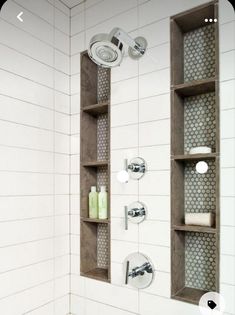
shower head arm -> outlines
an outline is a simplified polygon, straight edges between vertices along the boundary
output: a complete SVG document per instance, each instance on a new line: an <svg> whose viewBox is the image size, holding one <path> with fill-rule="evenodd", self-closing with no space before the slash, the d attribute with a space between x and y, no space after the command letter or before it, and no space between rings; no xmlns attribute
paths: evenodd
<svg viewBox="0 0 235 315"><path fill-rule="evenodd" d="M131 37L125 32L122 29L118 28L114 28L110 33L111 36L114 37L115 37L122 42L126 44L131 48L135 50L142 55L144 54L146 49L139 44Z"/></svg>

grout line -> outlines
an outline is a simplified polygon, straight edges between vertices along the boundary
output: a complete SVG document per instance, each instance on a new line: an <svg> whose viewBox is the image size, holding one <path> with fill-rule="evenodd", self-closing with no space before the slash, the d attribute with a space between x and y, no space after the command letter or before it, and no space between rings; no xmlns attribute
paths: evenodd
<svg viewBox="0 0 235 315"><path fill-rule="evenodd" d="M45 150L38 149L34 148L24 147L12 145L0 144L0 147L4 147L12 149L27 150L35 152L39 152L43 153L54 154L54 153L58 155L61 155L67 157L69 156L69 153L57 152ZM75 155L80 155L78 154L72 154Z"/></svg>
<svg viewBox="0 0 235 315"><path fill-rule="evenodd" d="M34 103L24 100L18 98L5 94L0 93L0 97L1 96L8 98L24 103L34 106L47 110L53 112L68 116L70 116L70 114L60 111L56 110L54 112L53 108L48 107Z"/></svg>
<svg viewBox="0 0 235 315"><path fill-rule="evenodd" d="M5 170L7 169L1 170L0 168L0 173L5 173L22 174L31 174L48 175L68 176L71 174L69 173L62 173L53 171L49 172L32 171L24 170ZM80 174L72 174L75 175L75 176Z"/></svg>
<svg viewBox="0 0 235 315"><path fill-rule="evenodd" d="M161 118L152 120L144 121L137 122L126 124L119 125L115 125L111 128L114 129L122 127L125 127L138 125L139 127L139 125L152 123L160 121L169 121L170 119L170 117L166 117L168 118ZM137 149L139 146L138 144ZM139 140L139 137L138 138Z"/></svg>
<svg viewBox="0 0 235 315"><path fill-rule="evenodd" d="M69 15L62 10L56 6L55 7L56 9L62 13L67 17L69 17ZM50 1L46 0L45 1L47 2L53 7L52 3ZM65 4L63 3L62 3L63 5Z"/></svg>
<svg viewBox="0 0 235 315"><path fill-rule="evenodd" d="M88 301L95 302L95 303L107 306L111 308L123 311L133 315L140 315L139 313L133 312L129 310L122 308L116 307L110 304L104 303L97 300L92 299L84 296L73 293L72 294L72 295L82 298ZM134 291L137 289L128 288L129 290ZM112 284L117 287L122 287L120 286L119 286L115 284L116 285Z"/></svg>
<svg viewBox="0 0 235 315"><path fill-rule="evenodd" d="M19 3L15 0L10 0L11 2L15 3L15 4L31 14L35 17L39 19L40 19L47 24L53 29L55 29L63 34L67 36L69 36L69 34L68 34L55 26L55 22L54 25L49 22L45 19L43 18L39 15L38 15L34 12L29 9L23 5ZM57 8L56 9L57 11Z"/></svg>
<svg viewBox="0 0 235 315"><path fill-rule="evenodd" d="M56 169L56 159L55 155L56 141L55 136L56 136L55 132L56 122L56 117L55 110L56 106L55 93L56 78L55 77L55 69L53 72L53 131L54 129L53 136L53 152L54 150L53 157L53 173L54 171L53 180L53 214L54 218L53 223L53 236L55 236L56 232L56 224L55 220L56 208L56 203L55 199L56 187L55 189L56 183L56 177L55 173ZM55 256L56 256L55 249L55 240L53 237L53 314L55 315L56 311L55 307L56 289L55 279L56 275ZM56 23L55 16L55 0L53 0L53 46L55 46L55 21ZM53 65L55 68L55 49L53 49Z"/></svg>
<svg viewBox="0 0 235 315"><path fill-rule="evenodd" d="M69 55L63 51L56 47L54 47L47 42L44 41L38 37L29 32L26 31L22 29L17 27L14 23L9 22L9 20L7 20L0 16L0 20L4 21L7 24L12 26L18 30L25 33L26 34L27 34L31 37L41 42L42 43L43 43L49 47L56 50L57 51L68 57L69 57Z"/></svg>
<svg viewBox="0 0 235 315"><path fill-rule="evenodd" d="M39 306L40 307L35 308L30 310L25 313L21 314L24 315L31 315L32 312L39 310L39 309L44 307L48 305L56 302L68 296L67 295L67 294L60 296L52 300L51 300L48 302Z"/></svg>
<svg viewBox="0 0 235 315"><path fill-rule="evenodd" d="M57 0L62 4L67 8L68 8L69 12L70 11L70 7L64 2L61 0Z"/></svg>
<svg viewBox="0 0 235 315"><path fill-rule="evenodd" d="M4 220L0 220L0 225L2 224L9 223L13 223L29 221L37 220L48 219L55 218L64 217L68 215L68 213L64 213L62 214L57 214L47 215L41 216L29 217L14 219Z"/></svg>
<svg viewBox="0 0 235 315"><path fill-rule="evenodd" d="M74 9L76 7L81 5L85 3L86 0L83 0L83 1L71 7L70 8L70 12L72 18L72 9Z"/></svg>
<svg viewBox="0 0 235 315"><path fill-rule="evenodd" d="M42 260L37 260L39 261L30 264L24 265L22 265L18 267L11 269L10 269L3 271L0 272L0 277L5 274L8 273L14 272L19 270L28 268L29 267L38 265L44 263L49 262L54 260L54 256L50 258ZM55 258L58 259L62 258L67 257L67 254L63 254L63 255L56 256Z"/></svg>
<svg viewBox="0 0 235 315"><path fill-rule="evenodd" d="M71 164L71 150L72 128L72 124L71 105L72 107L71 98L72 82L71 69L71 58L70 56L69 63L69 71L70 75L69 84L69 93L70 91L69 104L70 118L69 125L70 131L69 150L70 154L69 157L69 168L70 172L69 179L69 293L69 313L71 313L72 309L72 301L71 297L72 285L71 277L72 271L72 250L71 229L72 225L71 218L71 200L72 180L71 175L72 171ZM72 10L70 8L70 25L69 23L70 31L70 37L71 35L71 14ZM71 36L70 39L69 50L69 54L71 57Z"/></svg>
<svg viewBox="0 0 235 315"><path fill-rule="evenodd" d="M53 65L53 66L48 63L46 63L27 54L15 48L1 42L0 41L0 45L9 49L17 53L30 59L35 61L35 62L39 63L44 66L57 71L58 72L63 74L67 76L71 76L69 74L63 71L58 68L55 68L57 67ZM69 56L68 57L69 59Z"/></svg>
<svg viewBox="0 0 235 315"><path fill-rule="evenodd" d="M69 136L73 136L69 133L65 133L60 131L55 130L55 129L53 126L52 129L49 129L45 128L32 125L26 124L27 123L22 123L15 121L8 120L6 119L1 119L0 117L0 122L5 122L9 124L12 124L34 129L45 131L52 133L54 133L60 135Z"/></svg>
<svg viewBox="0 0 235 315"><path fill-rule="evenodd" d="M7 70L3 68L0 68L0 71L6 72L17 77L22 78L28 81L38 85L41 86L42 86L52 91L54 91L61 94L65 96L70 96L70 94L68 94L62 91L58 90L53 87L46 85L37 81L33 80L18 73L10 71L11 70Z"/></svg>
<svg viewBox="0 0 235 315"><path fill-rule="evenodd" d="M49 237L41 238L27 241L16 243L12 243L7 245L1 246L0 245L0 249L6 248L19 246L22 245L30 244L43 241L56 239L59 238L66 237L70 235L68 234L60 234L62 235L57 235Z"/></svg>
<svg viewBox="0 0 235 315"><path fill-rule="evenodd" d="M41 286L43 285L54 281L53 277L52 279L45 281L42 282L32 286L19 291L17 291L13 293L3 297L0 297L0 301L4 300L5 299L9 298L15 295L17 295L30 290ZM59 276L54 279L58 280L64 278L68 276L68 274L64 274L66 275Z"/></svg>

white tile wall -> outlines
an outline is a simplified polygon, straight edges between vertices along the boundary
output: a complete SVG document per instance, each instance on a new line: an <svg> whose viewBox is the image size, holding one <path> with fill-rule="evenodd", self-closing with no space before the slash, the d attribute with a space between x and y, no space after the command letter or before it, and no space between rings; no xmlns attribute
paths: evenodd
<svg viewBox="0 0 235 315"><path fill-rule="evenodd" d="M70 164L69 160L70 120L69 96L70 92L69 28L70 22L69 13L60 1L49 2L45 0L35 1L21 0L13 1L9 0L4 6L0 18L0 78L0 184L0 253L1 257L0 268L0 313L7 315L31 314L36 315L66 315L69 311L69 275L70 271L69 242L69 182ZM24 12L24 23L20 23L15 17L20 11ZM54 2L57 8L53 7Z"/></svg>
<svg viewBox="0 0 235 315"><path fill-rule="evenodd" d="M77 315L104 315L108 314L123 315L154 315L158 314L175 315L200 315L197 306L168 299L170 295L170 92L170 58L169 53L170 29L169 16L207 2L207 0L185 1L173 1L144 0L120 2L119 1L92 1L91 8L88 0L83 7L72 9L72 59L71 66L72 82L78 82L76 76L80 71L79 53L86 48L93 34L110 31L114 26L121 26L133 36L144 35L148 41L148 50L146 56L137 63L126 56L121 66L112 70L111 113L111 163L112 174L111 181L112 195L111 202L112 216L111 237L112 285L87 279L84 284L79 277L79 235L72 234L72 272L77 283L72 292L71 305L71 312ZM234 66L234 16L227 0L220 0L220 18L222 38L220 42L221 52L221 80L220 84L221 112L221 198L221 291L227 300L234 294L234 274L229 272L234 264L234 228L235 224L234 167L234 127ZM153 262L156 270L156 279L150 288L139 292L125 287L123 283L123 261L128 254L138 251L149 256ZM123 166L123 159L140 155L144 157L148 164L148 172L139 183L132 181L124 185L117 183L116 174ZM123 207L136 200L142 200L148 207L148 219L138 227L131 224L128 231L124 231ZM72 115L79 113L79 92L77 84L73 84L74 92L71 102ZM79 213L79 196L73 193L71 200L73 212ZM71 141L72 154L79 153L78 139L75 135ZM233 302L227 306L226 315L235 314ZM74 172L77 171L75 154L71 159Z"/></svg>
<svg viewBox="0 0 235 315"><path fill-rule="evenodd" d="M234 299L230 299L235 293L235 288L234 284L235 276L233 272L234 268L229 266L234 265L235 251L234 252L235 228L235 222L234 218L235 208L234 200L235 194L234 169L235 171L234 158L235 132L234 126L235 120L234 89L234 81L235 75L233 68L235 49L234 28L235 18L231 14L231 6L227 1L221 0L220 5L220 61L221 59L220 70L221 74L220 79L220 85L221 91L220 96L221 114L221 264L220 268L221 274L221 293L226 300L226 312L230 314L235 314L235 310ZM227 274L230 269L230 276ZM230 61L230 66L227 65Z"/></svg>
<svg viewBox="0 0 235 315"><path fill-rule="evenodd" d="M9 0L0 17L0 54L5 56L0 63L0 206L0 278L2 285L0 289L0 311L6 315L66 315L70 312L75 315L149 315L162 314L199 315L197 307L168 299L170 295L170 95L169 16L206 2L206 0L180 0L176 1L130 0L121 3L115 0L90 0L70 10L58 0L42 0L33 2L26 0ZM80 52L85 50L92 35L101 32L108 32L115 26L120 26L134 36L143 35L148 39L148 53L138 63L125 56L122 66L112 70L111 154L112 158L112 220L111 239L112 285L80 277L80 228L79 224L80 208L79 188L80 86ZM229 302L225 315L235 315L234 302L235 275L231 272L234 262L235 220L234 212L235 202L234 162L235 124L234 89L235 76L233 68L235 48L234 35L234 16L227 0L220 0L220 45L221 75L220 80L221 124L221 292ZM149 256L155 265L156 279L150 288L140 291L123 286L122 262L129 253L141 251ZM132 181L125 185L117 183L116 174L123 166L123 158L129 159L138 155L143 156L148 164L148 173L139 183ZM148 218L141 226L131 225L128 231L123 230L123 206L140 199L147 205ZM25 23L21 24L14 18L19 10L24 11Z"/></svg>

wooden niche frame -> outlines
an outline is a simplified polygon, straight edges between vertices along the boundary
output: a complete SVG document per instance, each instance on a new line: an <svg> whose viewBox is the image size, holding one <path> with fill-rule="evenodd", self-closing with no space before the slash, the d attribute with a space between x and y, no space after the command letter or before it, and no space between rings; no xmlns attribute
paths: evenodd
<svg viewBox="0 0 235 315"><path fill-rule="evenodd" d="M80 191L81 195L80 206L81 211L80 218L81 231L80 240L80 267L81 275L90 278L107 282L110 282L111 271L110 270L110 78L111 74L110 69L104 69L95 64L89 57L87 51L81 52L81 85L80 137ZM89 218L89 211L88 196L92 186L100 186L107 185L108 201L108 219L104 220Z"/></svg>
<svg viewBox="0 0 235 315"><path fill-rule="evenodd" d="M219 54L218 43L219 39L218 24L214 19L218 19L218 1L213 1L171 17L170 25L171 29L171 298L190 303L197 304L203 294L209 291L219 291L219 278L220 218L219 199L220 195L219 186L219 166L220 154L219 141L220 137L219 130ZM196 161L206 160L213 170L206 178L203 183L212 182L209 187L213 206L212 210L215 215L215 223L214 227L193 226L185 225L184 220L185 212L190 212L189 194L193 201L192 212L197 208L198 194L196 186L191 190L194 179L189 176L197 176L193 171ZM208 26L213 29L212 36L215 40L208 39L213 48L209 52L209 63L205 63L206 67L214 67L210 69L200 68L201 77L193 67L197 67L198 60L192 60L192 70L186 62L190 62L190 57L186 56L186 40L190 40L190 36L194 36L194 49L207 50L206 46L195 45L195 40L201 41L200 36L206 36ZM196 126L189 123L196 124L198 119L209 119L210 116L211 123L209 133L213 135L211 139L205 137L203 144L213 148L212 153L190 155L185 144L191 141L199 146L201 139L197 139L195 134L189 131ZM213 101L213 105L209 111L205 111L205 115L196 115L201 101L208 104L203 100L204 96ZM205 23L205 19L213 19L212 23ZM207 54L202 51L203 58L208 58ZM191 115L191 119L187 119L187 115ZM191 71L187 77L187 71Z"/></svg>

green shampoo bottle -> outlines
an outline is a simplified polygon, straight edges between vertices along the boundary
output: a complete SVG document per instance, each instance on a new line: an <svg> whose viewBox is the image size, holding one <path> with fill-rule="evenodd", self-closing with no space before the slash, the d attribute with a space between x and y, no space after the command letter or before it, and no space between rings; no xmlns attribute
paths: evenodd
<svg viewBox="0 0 235 315"><path fill-rule="evenodd" d="M91 187L91 192L89 194L89 218L96 219L98 218L98 194L96 190L96 187L94 186Z"/></svg>

